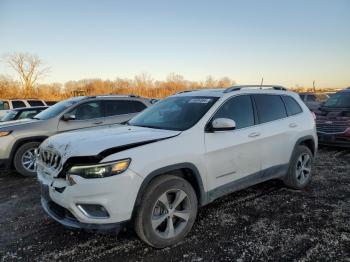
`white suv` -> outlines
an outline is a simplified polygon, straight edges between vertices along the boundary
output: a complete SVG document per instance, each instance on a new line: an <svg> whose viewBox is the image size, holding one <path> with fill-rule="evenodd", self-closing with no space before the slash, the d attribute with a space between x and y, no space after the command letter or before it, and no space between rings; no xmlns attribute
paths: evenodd
<svg viewBox="0 0 350 262"><path fill-rule="evenodd" d="M200 90L179 93L157 103L132 119L124 126L87 131L70 132L53 136L44 141L37 152L38 178L41 183L42 197L41 203L46 212L54 219L68 227L92 230L120 229L126 222L132 223L139 237L153 247L161 248L177 243L190 231L196 218L198 207L205 205L224 195L270 179L282 179L287 186L300 190L310 183L314 157L317 149L317 137L313 115L296 94L277 86L236 86L228 89Z"/></svg>

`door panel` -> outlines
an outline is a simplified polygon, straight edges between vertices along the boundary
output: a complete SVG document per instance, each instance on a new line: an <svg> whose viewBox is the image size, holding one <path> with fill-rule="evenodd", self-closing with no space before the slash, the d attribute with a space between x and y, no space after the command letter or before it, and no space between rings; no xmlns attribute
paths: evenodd
<svg viewBox="0 0 350 262"><path fill-rule="evenodd" d="M260 171L260 165L261 149L260 136L251 137L250 135L254 133L259 134L261 130L257 127L251 127L246 129L211 133L205 133L205 139L206 153L205 158L208 174L208 186L210 190L228 183L258 172Z"/></svg>
<svg viewBox="0 0 350 262"><path fill-rule="evenodd" d="M250 95L242 95L228 99L213 116L212 121L218 118L228 118L236 121L236 129L232 131L223 131L211 133L205 132L205 143L206 151L205 160L208 173L208 186L209 190L213 189L249 175L260 171L260 140L261 132L260 127L255 125L254 112Z"/></svg>

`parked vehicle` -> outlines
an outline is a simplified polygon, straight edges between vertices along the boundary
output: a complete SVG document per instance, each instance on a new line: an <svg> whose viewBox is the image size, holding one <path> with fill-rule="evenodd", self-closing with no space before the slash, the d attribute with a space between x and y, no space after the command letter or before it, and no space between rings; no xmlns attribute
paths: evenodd
<svg viewBox="0 0 350 262"><path fill-rule="evenodd" d="M125 122L147 107L151 105L148 99L132 96L98 96L96 97L76 97L58 103L36 115L34 119L25 119L6 124L7 123L0 124L0 168L7 169L13 167L21 174L25 176L33 176L36 174L35 169L36 164L34 152L43 140L52 135L67 131L93 127L97 127Z"/></svg>
<svg viewBox="0 0 350 262"><path fill-rule="evenodd" d="M319 139L319 143L326 145L333 145L345 147L350 147L350 88L338 92L327 100L317 113L317 132Z"/></svg>
<svg viewBox="0 0 350 262"><path fill-rule="evenodd" d="M44 110L48 108L48 106L37 106L39 107L20 108L15 109L7 111L7 112L1 119L0 117L0 122L6 122L11 121L24 119L28 119L32 118L39 113Z"/></svg>
<svg viewBox="0 0 350 262"><path fill-rule="evenodd" d="M0 118L6 114L8 110L12 110L13 109L29 107L38 106L47 106L47 103L46 105L45 101L38 99L13 99L9 100L0 100Z"/></svg>
<svg viewBox="0 0 350 262"><path fill-rule="evenodd" d="M124 127L66 133L53 136L43 142L37 151L38 175L42 192L41 203L47 214L60 223L70 228L84 228L88 230L119 230L126 223L133 223L136 232L143 241L156 248L162 248L177 243L189 233L195 221L198 207L209 203L221 196L270 179L281 178L287 186L296 189L302 189L310 183L314 156L317 149L317 139L315 121L312 114L297 94L286 91L281 87L274 87L270 90L265 90L255 86L237 86L229 89L202 90L183 92L160 101L129 121Z"/></svg>
<svg viewBox="0 0 350 262"><path fill-rule="evenodd" d="M299 93L300 97L308 107L311 111L315 111L319 109L321 107L322 103L326 101L329 97L327 94L323 93Z"/></svg>

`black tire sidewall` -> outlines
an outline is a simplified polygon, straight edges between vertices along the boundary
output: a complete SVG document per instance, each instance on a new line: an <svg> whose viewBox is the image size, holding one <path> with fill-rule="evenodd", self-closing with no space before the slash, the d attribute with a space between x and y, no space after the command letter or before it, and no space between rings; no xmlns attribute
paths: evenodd
<svg viewBox="0 0 350 262"><path fill-rule="evenodd" d="M150 187L145 195L145 198L142 204L141 210L141 214L142 232L145 238L149 244L157 248L161 248L173 245L183 239L190 231L195 221L197 213L198 206L196 194L191 185L185 180L181 178L173 177L169 177L169 179ZM190 217L186 226L180 234L173 238L169 239L164 239L158 236L154 231L152 227L151 220L154 205L160 196L167 191L172 189L179 189L184 191L188 195L190 202L191 208L191 212Z"/></svg>
<svg viewBox="0 0 350 262"><path fill-rule="evenodd" d="M294 152L292 160L287 179L288 183L287 184L292 187L296 189L302 189L306 187L311 181L313 166L314 159L313 155L311 151L308 147L301 145L297 147L295 152ZM307 179L304 183L300 183L297 178L296 176L297 162L300 156L305 153L309 155L310 156L311 166L311 171Z"/></svg>
<svg viewBox="0 0 350 262"><path fill-rule="evenodd" d="M33 148L38 148L41 143L42 142L28 142L19 147L15 154L14 159L14 166L17 172L23 176L30 177L34 177L36 174L36 172L30 172L22 166L22 156L28 149Z"/></svg>

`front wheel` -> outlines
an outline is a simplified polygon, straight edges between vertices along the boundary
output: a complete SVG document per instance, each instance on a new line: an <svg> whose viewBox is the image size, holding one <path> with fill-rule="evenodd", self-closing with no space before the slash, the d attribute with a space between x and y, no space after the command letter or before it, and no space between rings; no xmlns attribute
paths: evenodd
<svg viewBox="0 0 350 262"><path fill-rule="evenodd" d="M197 199L196 194L190 183L182 178L170 175L166 175L155 179L151 182L142 198L140 206L136 213L135 224L135 231L142 240L148 244L156 248L162 248L176 244L184 238L190 231L195 221L197 213Z"/></svg>
<svg viewBox="0 0 350 262"><path fill-rule="evenodd" d="M14 157L14 165L17 172L24 176L30 177L36 175L36 167L35 150L39 147L40 143L41 142L28 142L19 147Z"/></svg>

